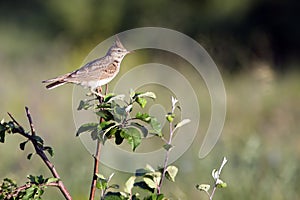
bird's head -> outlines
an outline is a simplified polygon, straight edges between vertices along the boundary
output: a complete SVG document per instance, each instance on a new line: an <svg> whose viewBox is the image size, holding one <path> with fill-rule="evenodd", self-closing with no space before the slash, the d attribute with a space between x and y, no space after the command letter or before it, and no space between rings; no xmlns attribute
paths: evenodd
<svg viewBox="0 0 300 200"><path fill-rule="evenodd" d="M126 55L129 53L131 53L131 51L129 51L123 46L118 37L116 37L116 41L114 43L110 48L107 53L107 55L108 55L119 61L121 61L125 56Z"/></svg>

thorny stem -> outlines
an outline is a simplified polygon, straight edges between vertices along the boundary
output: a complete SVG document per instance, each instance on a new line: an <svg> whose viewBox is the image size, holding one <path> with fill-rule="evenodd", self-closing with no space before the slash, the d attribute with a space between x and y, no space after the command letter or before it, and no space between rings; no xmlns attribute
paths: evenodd
<svg viewBox="0 0 300 200"><path fill-rule="evenodd" d="M96 187L97 179L97 175L99 172L99 165L101 150L102 144L99 138L97 141L96 152L96 154L94 156L94 163L93 174L92 181L91 185L90 192L89 200L94 200L95 198ZM103 102L103 98L99 96L97 96L97 98L100 104ZM108 91L108 86L106 83L105 90L104 94L106 95ZM99 122L101 123L103 120L103 118L100 118ZM98 91L99 92L101 92L101 88L99 86ZM102 194L101 194L102 196L104 195Z"/></svg>
<svg viewBox="0 0 300 200"><path fill-rule="evenodd" d="M33 145L37 154L43 161L51 172L54 177L58 179L57 184L57 186L60 190L64 196L67 200L71 200L72 198L63 183L60 179L60 177L54 166L51 162L46 155L43 150L43 146L39 145L35 139L36 134L31 115L29 111L28 107L25 107L26 113L31 130L31 135L26 133L22 127L18 133L20 134L29 140ZM16 123L20 128L21 126L20 125L9 112L8 114L15 124Z"/></svg>

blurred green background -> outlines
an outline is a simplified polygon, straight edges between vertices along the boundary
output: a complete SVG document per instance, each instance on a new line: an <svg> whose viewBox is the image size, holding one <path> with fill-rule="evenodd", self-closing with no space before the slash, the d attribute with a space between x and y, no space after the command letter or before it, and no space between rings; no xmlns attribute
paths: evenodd
<svg viewBox="0 0 300 200"><path fill-rule="evenodd" d="M228 100L227 117L222 135L212 152L203 160L198 159L198 151L210 117L210 105L209 96L202 97L200 102L201 118L199 133L191 148L175 163L180 169L176 183L167 183L163 189L173 199L206 199L205 195L196 190L194 186L198 183L212 183L211 170L219 166L224 155L230 161L225 167L222 175L229 188L218 190L214 199L299 199L300 195L297 185L300 178L300 150L299 146L300 114L300 57L299 1L293 0L285 1L275 0L251 0L239 1L235 0L189 1L168 0L152 1L84 0L64 1L59 0L45 1L24 1L12 0L0 2L0 92L1 96L0 117L8 120L7 111L11 113L23 124L27 124L24 109L25 104L30 108L37 131L55 150L53 161L70 191L74 199L87 199L89 191L92 166L92 158L76 136L72 113L72 86L65 86L48 92L41 83L42 80L71 71L79 67L86 56L98 43L119 32L138 27L149 26L165 27L179 31L195 39L207 50L218 66L223 76ZM26 159L26 154L17 147L22 138L9 136L5 144L0 144L0 178L8 177L16 179L20 183L24 182L27 174L50 174L37 156L30 161ZM124 63L138 62L142 63L155 60L159 62L162 56L147 57L143 53L135 55L136 60L125 59ZM56 189L49 189L45 195L45 199L64 199ZM130 174L117 172L113 181L122 185ZM102 165L100 171L107 175L114 171ZM198 89L200 94L208 94L203 83ZM121 73L129 70L124 64ZM191 84L197 84L202 81L197 79ZM193 77L192 71L188 76Z"/></svg>

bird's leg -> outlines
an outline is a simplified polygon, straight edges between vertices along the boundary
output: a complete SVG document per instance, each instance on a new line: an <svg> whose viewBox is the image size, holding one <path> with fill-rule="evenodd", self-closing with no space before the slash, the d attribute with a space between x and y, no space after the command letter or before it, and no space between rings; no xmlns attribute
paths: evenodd
<svg viewBox="0 0 300 200"><path fill-rule="evenodd" d="M95 88L91 89L91 92L97 96L98 97L99 97L103 98L104 96L102 93L101 95L102 89L101 87L97 87L99 88Z"/></svg>

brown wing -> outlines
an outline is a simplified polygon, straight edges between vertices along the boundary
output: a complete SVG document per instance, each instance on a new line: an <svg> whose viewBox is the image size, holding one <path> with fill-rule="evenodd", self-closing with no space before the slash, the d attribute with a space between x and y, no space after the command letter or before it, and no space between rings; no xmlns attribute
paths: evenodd
<svg viewBox="0 0 300 200"><path fill-rule="evenodd" d="M78 70L74 72L67 77L64 78L65 81L70 82L76 83L81 82L92 80L99 80L108 78L114 76L118 71L118 66L116 62L112 62L106 67L90 67L85 67Z"/></svg>

